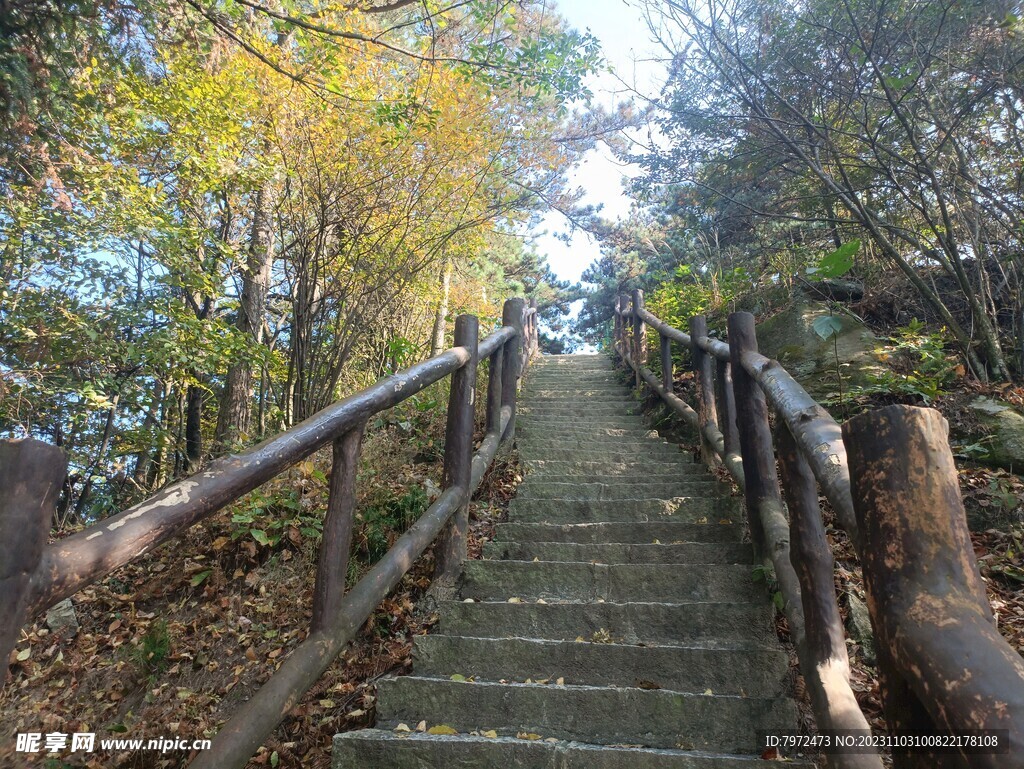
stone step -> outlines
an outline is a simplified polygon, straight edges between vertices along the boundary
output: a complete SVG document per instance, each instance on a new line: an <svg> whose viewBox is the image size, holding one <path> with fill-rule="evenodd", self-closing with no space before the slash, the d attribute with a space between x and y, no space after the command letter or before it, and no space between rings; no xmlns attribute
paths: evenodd
<svg viewBox="0 0 1024 769"><path fill-rule="evenodd" d="M526 458L545 459L554 459L563 458L566 452L575 452L578 456L571 458L575 460L595 459L594 454L602 455L609 454L626 457L631 461L636 461L646 458L656 458L673 457L681 453L679 446L658 439L650 438L626 439L576 438L565 436L537 437L530 435L521 437L517 435L516 441Z"/></svg>
<svg viewBox="0 0 1024 769"><path fill-rule="evenodd" d="M728 563L753 563L753 553L749 544L738 542L716 543L641 544L606 543L589 544L558 542L488 542L483 549L486 558L501 560L534 561L589 562L612 564L645 563L709 564Z"/></svg>
<svg viewBox="0 0 1024 769"><path fill-rule="evenodd" d="M462 597L480 600L501 600L509 598L625 602L634 600L647 602L706 601L765 602L764 585L755 583L753 569L749 564L718 564L711 568L705 565L677 564L602 564L576 562L466 561L462 589Z"/></svg>
<svg viewBox="0 0 1024 769"><path fill-rule="evenodd" d="M570 499L577 501L603 501L637 499L669 499L681 496L698 496L706 494L727 493L729 487L712 476L704 475L662 483L658 479L642 482L621 481L610 483L559 482L544 479L529 480L518 487L516 499L524 503L535 500Z"/></svg>
<svg viewBox="0 0 1024 769"><path fill-rule="evenodd" d="M767 601L756 603L714 602L602 602L514 603L477 601L445 602L440 613L439 631L449 635L498 638L523 637L539 639L573 641L577 638L609 637L619 643L650 646L694 644L707 648L749 649L766 647L778 649L773 622L773 613Z"/></svg>
<svg viewBox="0 0 1024 769"><path fill-rule="evenodd" d="M543 425L528 421L520 422L517 418L517 437L527 446L533 438L545 439L556 437L580 440L618 441L623 440L644 442L649 439L660 440L660 435L644 427L639 421L632 426L619 426L599 424L591 425L582 424L572 425Z"/></svg>
<svg viewBox="0 0 1024 769"><path fill-rule="evenodd" d="M509 504L509 518L516 523L544 522L555 524L603 523L619 522L656 524L669 522L721 524L725 522L739 525L744 520L738 498L705 496L691 497L682 496L668 499L579 500L575 499L525 499L517 496ZM628 540L608 539L609 542L634 541Z"/></svg>
<svg viewBox="0 0 1024 769"><path fill-rule="evenodd" d="M565 417L582 416L589 417L605 415L618 416L633 414L640 415L642 406L634 401L631 405L600 403L591 404L586 401L581 401L574 404L556 405L533 405L530 401L526 400L519 404L517 414L529 415Z"/></svg>
<svg viewBox="0 0 1024 769"><path fill-rule="evenodd" d="M611 388L580 389L572 390L540 390L528 391L524 388L521 403L525 406L527 401L531 403L550 403L554 404L575 403L582 399L602 401L606 400L618 403L631 404L637 401L623 389L619 387Z"/></svg>
<svg viewBox="0 0 1024 769"><path fill-rule="evenodd" d="M655 464L679 461L688 462L693 461L692 455L673 444L662 444L651 441L652 448L641 449L633 446L622 448L617 443L603 442L592 442L582 448L577 442L566 445L557 441L547 441L545 445L532 438L530 444L521 448L526 450L520 454L526 462L538 461L563 461L575 463L588 461L622 463L633 462L648 462Z"/></svg>
<svg viewBox="0 0 1024 769"><path fill-rule="evenodd" d="M705 466L695 463L681 463L677 465L669 465L654 472L642 472L638 469L628 473L616 472L613 465L587 470L569 468L561 470L551 468L536 470L526 467L525 481L532 483L575 483L595 481L610 485L637 485L637 478L641 478L644 484L668 484L677 481L687 482L696 481L712 481L717 480L714 475L710 474Z"/></svg>
<svg viewBox="0 0 1024 769"><path fill-rule="evenodd" d="M753 753L757 748L756 730L791 730L798 716L794 703L788 699L706 695L652 689L465 682L417 676L405 676L378 681L377 709L378 725L393 726L401 722L414 725L423 719L430 725L446 725L458 731L493 730L503 737L520 733L599 744L624 744L654 747L742 753Z"/></svg>
<svg viewBox="0 0 1024 769"><path fill-rule="evenodd" d="M523 769L763 769L770 769L777 764L746 756L717 755L676 750L597 745L575 742L497 738L469 735L433 735L414 732L404 733L372 729L335 734L331 769L489 769L496 767ZM813 769L813 764L802 762L787 762L786 769Z"/></svg>
<svg viewBox="0 0 1024 769"><path fill-rule="evenodd" d="M653 432L653 428L646 425L641 417L634 415L587 417L539 416L520 413L517 417L517 424L554 431L566 429L576 429L595 428L604 429L609 428L642 430L647 433Z"/></svg>
<svg viewBox="0 0 1024 769"><path fill-rule="evenodd" d="M624 520L611 522L568 523L514 522L497 524L495 531L495 541L515 541L553 542L645 544L687 542L738 542L743 540L745 532L743 525L702 524L672 521L637 522Z"/></svg>
<svg viewBox="0 0 1024 769"><path fill-rule="evenodd" d="M417 637L413 643L416 675L441 678L459 675L479 681L538 682L554 683L560 679L564 685L641 687L702 694L710 689L714 694L759 697L769 697L785 690L789 671L789 656L780 649L719 649L677 645L650 647L609 642L603 635L599 640L554 641L525 638L500 639L432 634Z"/></svg>
<svg viewBox="0 0 1024 769"><path fill-rule="evenodd" d="M589 387L618 387L623 390L627 388L618 372L605 370L596 370L575 372L567 371L534 371L528 371L524 383L534 389L585 389Z"/></svg>
<svg viewBox="0 0 1024 769"><path fill-rule="evenodd" d="M639 476L652 478L667 476L696 471L707 473L706 466L693 462L691 457L680 453L680 459L669 462L638 461L630 462L602 462L585 460L576 462L543 460L521 460L529 476L558 476L562 477L585 476L608 478L614 477L628 480Z"/></svg>

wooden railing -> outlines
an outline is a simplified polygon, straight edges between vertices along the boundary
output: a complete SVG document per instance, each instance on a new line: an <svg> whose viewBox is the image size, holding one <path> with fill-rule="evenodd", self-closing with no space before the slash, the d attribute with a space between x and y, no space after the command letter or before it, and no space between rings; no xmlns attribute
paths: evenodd
<svg viewBox="0 0 1024 769"><path fill-rule="evenodd" d="M199 769L243 768L258 747L351 640L369 616L431 543L437 540L434 588L453 587L465 561L469 502L501 445L514 435L518 383L537 347L537 304L514 298L504 304L502 326L479 342L477 317L463 314L456 319L454 348L384 379L241 454L218 459L197 474L170 485L151 498L67 538L47 545L55 504L66 475L67 462L60 449L37 440L0 441L0 659L7 660L23 624L42 611L184 531L330 443L334 461L320 547L310 632L268 681L228 721L214 739L212 748L199 754L190 766ZM442 494L355 586L345 593L345 580L353 529L356 469L365 425L370 417L399 403L450 374L452 378L447 413ZM474 454L473 443L477 364L489 358L485 436Z"/></svg>
<svg viewBox="0 0 1024 769"><path fill-rule="evenodd" d="M666 324L645 309L641 290L617 298L613 340L618 356L633 370L637 388L645 382L674 413L699 432L703 458L726 467L744 494L747 519L754 550L771 561L819 731L868 734L868 723L852 692L845 634L836 598L833 561L819 505L819 489L829 501L860 559L876 643L883 705L890 736L936 735L962 737L993 729L1002 743L997 751L891 748L896 769L947 767L1024 767L1024 661L998 632L974 556L944 418L935 410L897 405L859 415L841 426L776 362L758 353L753 315L741 312L728 316L728 344L709 337L705 317L692 317L688 334ZM687 349L696 380L696 410L674 394L672 344ZM879 753L843 751L826 754L830 765L842 769L881 769ZM646 367L648 326L659 333L660 377ZM776 426L774 443L769 420L769 406L774 410Z"/></svg>

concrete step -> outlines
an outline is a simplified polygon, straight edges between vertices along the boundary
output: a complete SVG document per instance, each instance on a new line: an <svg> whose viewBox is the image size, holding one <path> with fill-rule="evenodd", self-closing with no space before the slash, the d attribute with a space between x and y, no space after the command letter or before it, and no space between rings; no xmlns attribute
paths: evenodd
<svg viewBox="0 0 1024 769"><path fill-rule="evenodd" d="M745 528L740 524L725 525L712 523L701 524L673 521L640 522L624 520L611 522L569 523L517 522L497 524L495 531L495 541L573 542L578 543L608 543L645 544L687 542L739 542L744 538Z"/></svg>
<svg viewBox="0 0 1024 769"><path fill-rule="evenodd" d="M517 637L571 641L581 636L587 639L607 637L623 644L642 644L646 646L691 644L711 648L751 649L756 648L778 648L773 623L773 612L766 600L756 604L728 602L663 602L599 603L588 602L528 603L474 601L445 602L440 612L439 632L451 635L498 638Z"/></svg>
<svg viewBox="0 0 1024 769"><path fill-rule="evenodd" d="M621 481L608 483L558 482L545 479L528 480L518 488L516 499L525 504L532 500L572 499L578 501L600 501L642 499L670 499L675 497L726 494L730 488L712 476L705 475L665 482L654 479L644 482Z"/></svg>
<svg viewBox="0 0 1024 769"><path fill-rule="evenodd" d="M621 522L638 523L660 523L669 522L721 524L725 522L737 524L745 520L741 510L739 498L723 496L681 496L670 499L642 498L610 500L545 499L514 498L509 505L509 514L511 521L519 523L539 522L560 524ZM610 542L634 541L628 540L609 539Z"/></svg>
<svg viewBox="0 0 1024 769"><path fill-rule="evenodd" d="M659 602L703 601L765 602L764 586L755 582L751 565L721 564L715 566L684 564L599 564L578 562L466 561L462 588L462 597L480 600L506 600L510 598L624 602L631 601Z"/></svg>
<svg viewBox="0 0 1024 769"><path fill-rule="evenodd" d="M612 564L645 563L667 563L686 564L753 563L753 553L749 544L738 542L714 543L645 544L604 543L592 544L557 542L488 542L484 548L484 556L490 559L503 560L534 561L589 562Z"/></svg>
<svg viewBox="0 0 1024 769"><path fill-rule="evenodd" d="M428 634L414 639L415 674L441 678L460 675L479 681L537 682L561 680L566 685L660 688L681 692L702 693L710 689L715 694L757 697L770 697L786 689L790 658L780 649L718 649L678 645L651 647L587 640L557 641L522 638L500 639Z"/></svg>
<svg viewBox="0 0 1024 769"><path fill-rule="evenodd" d="M523 769L762 769L770 769L777 764L746 756L716 755L675 750L596 745L576 742L533 740L509 738L492 738L467 734L451 735L436 735L366 729L334 735L332 769L489 769L496 767ZM813 764L792 762L785 765L792 769L813 769Z"/></svg>
<svg viewBox="0 0 1024 769"><path fill-rule="evenodd" d="M525 732L545 737L601 744L632 745L744 753L753 753L757 748L756 730L791 729L797 718L796 706L789 699L707 695L648 689L469 682L414 676L379 680L377 704L378 725L393 726L401 722L412 724L425 719L429 725L444 724L458 731L493 730L503 737Z"/></svg>

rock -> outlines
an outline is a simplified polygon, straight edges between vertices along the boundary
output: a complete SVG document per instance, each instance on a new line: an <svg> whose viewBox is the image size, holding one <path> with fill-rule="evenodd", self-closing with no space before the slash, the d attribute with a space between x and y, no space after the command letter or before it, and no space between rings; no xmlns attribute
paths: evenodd
<svg viewBox="0 0 1024 769"><path fill-rule="evenodd" d="M983 428L987 439L985 443L987 455L981 459L986 463L1018 473L1024 471L1024 416L1007 404L987 397L979 397L968 405Z"/></svg>
<svg viewBox="0 0 1024 769"><path fill-rule="evenodd" d="M865 662L873 667L877 661L874 643L874 636L867 604L849 590L846 594L849 611L846 623L847 629L851 637L860 645Z"/></svg>
<svg viewBox="0 0 1024 769"><path fill-rule="evenodd" d="M834 316L841 326L836 339L823 339L813 328L814 321L830 313L826 304L806 300L796 296L790 306L782 312L767 319L757 327L759 349L764 354L779 361L794 378L818 401L834 400L838 392L837 373L837 352L844 393L853 385L867 385L884 369L875 352L881 344L880 340L858 320L848 315L838 314Z"/></svg>
<svg viewBox="0 0 1024 769"><path fill-rule="evenodd" d="M61 601L50 608L46 614L45 623L53 634L69 638L75 636L79 630L79 625L74 607L69 597Z"/></svg>

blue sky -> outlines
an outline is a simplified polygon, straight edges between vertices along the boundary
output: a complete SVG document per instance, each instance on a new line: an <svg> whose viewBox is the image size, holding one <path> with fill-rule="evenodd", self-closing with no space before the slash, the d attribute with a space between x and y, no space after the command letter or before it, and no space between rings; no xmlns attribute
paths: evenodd
<svg viewBox="0 0 1024 769"><path fill-rule="evenodd" d="M643 94L657 93L665 69L651 59L657 56L656 45L651 42L646 24L639 10L629 6L622 0L562 0L554 7L577 29L590 32L601 41L604 57L619 77L603 73L590 78L587 83L597 102L609 108L629 97L619 79L635 85ZM619 164L602 144L590 153L570 177L572 185L582 187L586 192L584 203L603 205L602 214L611 219L622 218L628 213L630 200L622 191L624 181L637 173L637 169ZM552 213L545 217L539 229L548 233L537 237L538 249L547 256L553 270L560 278L577 281L583 271L599 254L598 244L588 235L577 231L569 244L557 240L552 234L568 231L568 223L560 214Z"/></svg>

